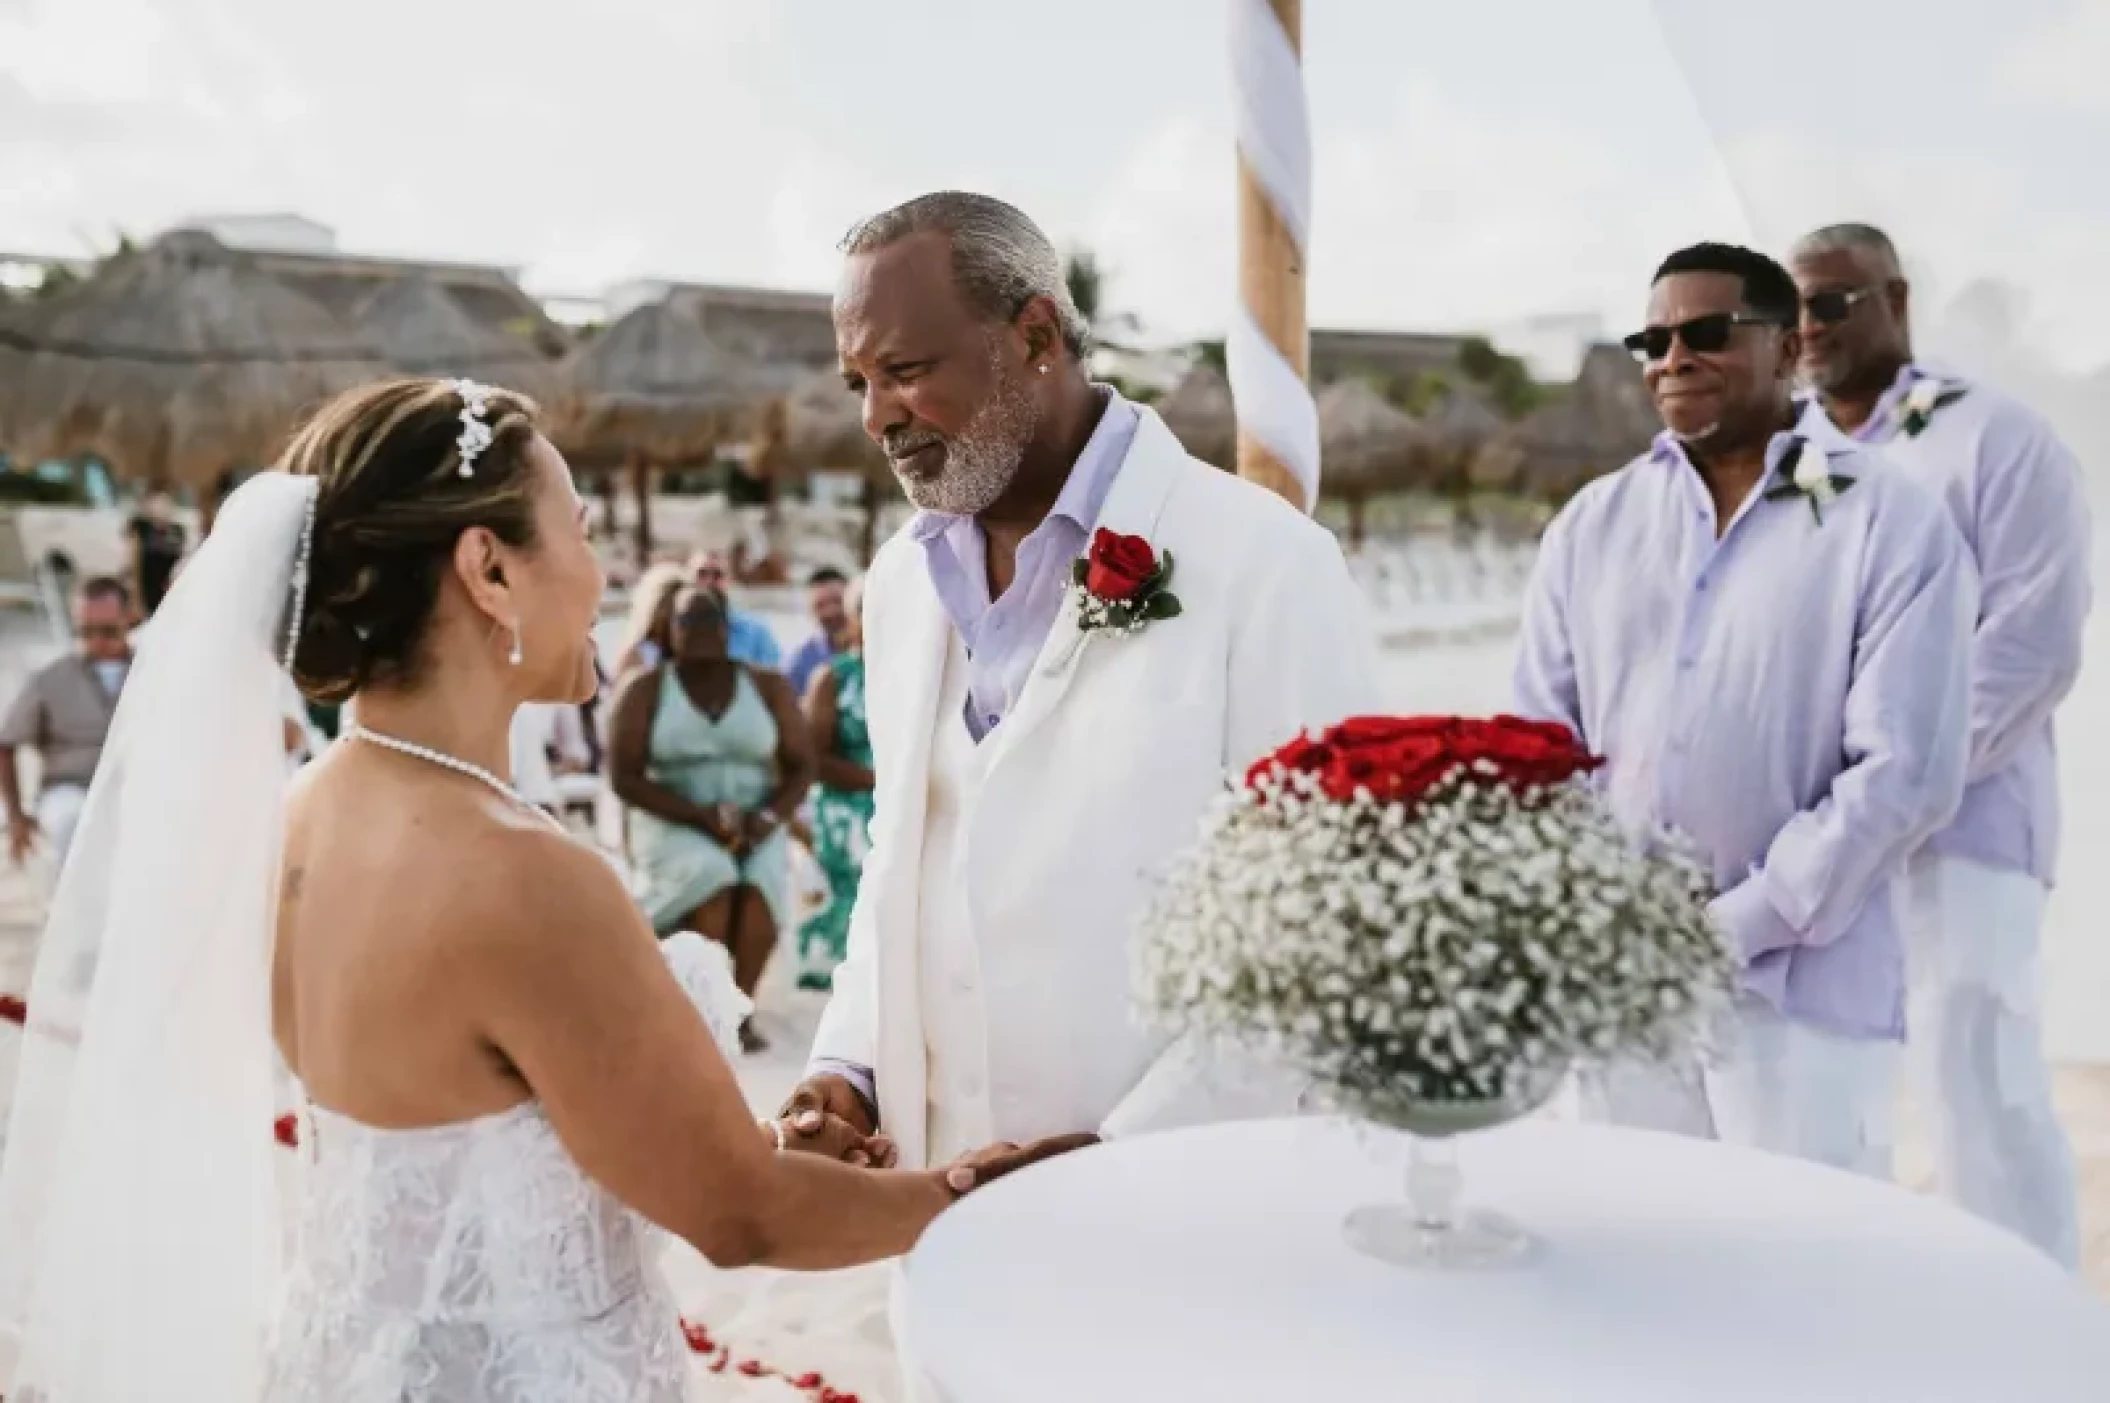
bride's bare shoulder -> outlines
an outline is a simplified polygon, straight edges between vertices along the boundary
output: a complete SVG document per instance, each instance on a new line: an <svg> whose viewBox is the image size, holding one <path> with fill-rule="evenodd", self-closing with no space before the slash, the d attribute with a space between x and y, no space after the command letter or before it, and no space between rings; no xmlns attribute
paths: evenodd
<svg viewBox="0 0 2110 1403"><path fill-rule="evenodd" d="M503 940L532 939L539 932L561 932L587 925L604 928L614 921L643 921L619 874L608 859L536 815L515 810L484 831L467 862L468 895L487 919L478 922Z"/></svg>

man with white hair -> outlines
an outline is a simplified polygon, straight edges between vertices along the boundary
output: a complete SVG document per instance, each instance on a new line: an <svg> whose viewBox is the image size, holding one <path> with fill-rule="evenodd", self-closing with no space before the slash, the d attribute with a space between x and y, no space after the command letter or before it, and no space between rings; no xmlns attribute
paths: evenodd
<svg viewBox="0 0 2110 1403"><path fill-rule="evenodd" d="M834 309L840 369L918 513L872 562L864 598L868 718L877 771L876 818L842 964L805 1081L784 1109L787 1133L806 1136L839 1119L862 1135L857 1154L914 1165L953 1163L956 1185L990 1169L993 1141L999 1168L1096 1139L1253 1111L1291 1112L1295 1091L1243 1081L1189 1047L1173 1048L1131 1020L1129 941L1154 877L1189 842L1224 778L1300 732L1373 708L1372 638L1335 538L1274 494L1191 458L1157 416L1089 378L1087 334L1054 247L1025 214L988 196L951 192L919 197L854 229Z"/></svg>
<svg viewBox="0 0 2110 1403"><path fill-rule="evenodd" d="M1909 287L1890 239L1871 226L1845 223L1811 232L1794 247L1791 262L1801 297L1802 373L1835 423L1940 491L1973 552L1983 584L1973 643L1968 787L1956 818L1910 863L1904 881L1910 973L1909 1064L1933 1120L1942 1187L1967 1208L2024 1236L2071 1268L2078 1260L2076 1185L2071 1151L2055 1114L2039 1030L2041 925L2058 849L2059 815L2052 717L2078 676L2089 599L2090 516L2079 466L2042 418L1997 391L1914 359L1909 328Z"/></svg>

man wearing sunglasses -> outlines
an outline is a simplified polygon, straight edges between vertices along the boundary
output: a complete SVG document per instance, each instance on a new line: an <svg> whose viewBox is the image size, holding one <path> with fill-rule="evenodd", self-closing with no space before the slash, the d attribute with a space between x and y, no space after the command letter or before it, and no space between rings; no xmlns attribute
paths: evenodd
<svg viewBox="0 0 2110 1403"><path fill-rule="evenodd" d="M1519 712L1568 724L1607 762L1597 778L1610 805L1637 832L1674 829L1712 870L1715 918L1742 958L1742 987L1716 1064L1619 1066L1585 1079L1584 1105L1603 1120L1725 1139L1879 1176L1889 1174L1888 1109L1904 1016L1903 948L1891 885L1905 858L1956 811L1967 749L1969 626L1976 590L1964 546L1936 497L1792 401L1799 344L1796 289L1785 268L1748 249L1706 243L1671 255L1653 281L1646 329L1628 338L1666 429L1647 454L1582 491L1547 529L1527 600L1514 687Z"/></svg>
<svg viewBox="0 0 2110 1403"><path fill-rule="evenodd" d="M10 859L20 867L41 836L51 852L54 872L62 867L131 662L131 601L129 589L114 577L93 577L82 584L74 597L73 612L77 650L33 674L0 724L0 799L6 810ZM36 748L41 762L39 790L34 812L24 806L16 753L23 747Z"/></svg>
<svg viewBox="0 0 2110 1403"><path fill-rule="evenodd" d="M1914 361L1909 332L1909 294L1892 241L1869 225L1840 225L1818 230L1796 244L1790 261L1802 298L1802 374L1836 424L1942 495L1976 558L1982 592L1974 639L1967 788L1957 817L1907 865L1903 891L1911 982L1908 1064L1918 1096L1934 1120L1937 1171L1943 1188L1967 1208L2028 1238L2070 1268L2078 1259L2076 1181L2071 1151L2055 1113L2039 1024L2041 925L2058 847L2059 813L2052 716L2078 677L2089 596L2090 523L2082 477L2076 461L2037 415L1996 391Z"/></svg>

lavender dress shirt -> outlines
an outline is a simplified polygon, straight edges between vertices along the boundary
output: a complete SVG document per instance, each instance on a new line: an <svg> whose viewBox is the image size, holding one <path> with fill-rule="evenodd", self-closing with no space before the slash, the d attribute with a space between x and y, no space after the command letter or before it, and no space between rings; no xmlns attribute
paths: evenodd
<svg viewBox="0 0 2110 1403"><path fill-rule="evenodd" d="M1666 434L1647 455L1584 490L1548 528L1527 600L1514 686L1520 713L1566 723L1608 762L1597 778L1614 812L1637 833L1668 826L1696 845L1720 892L1711 909L1743 959L1745 989L1793 1019L1851 1036L1893 1039L1903 1036L1903 947L1890 882L1905 858L1954 814L1962 792L1969 737L1969 652L1977 589L1964 544L1934 495L1811 412L1768 446L1768 472L1719 536L1711 497L1680 445ZM1820 526L1805 498L1766 499L1784 479L1788 446L1799 437L1855 483L1824 508Z"/></svg>
<svg viewBox="0 0 2110 1403"><path fill-rule="evenodd" d="M1060 615L1074 561L1082 554L1139 426L1138 410L1109 387L1099 387L1106 406L1046 519L1020 542L1012 585L994 600L988 586L986 537L975 518L922 511L905 528L923 548L932 586L967 651L969 691L964 721L978 743L989 734L1017 704L1046 641ZM840 1074L860 1092L874 1121L878 1116L875 1082L870 1069L832 1059L816 1059L808 1074Z"/></svg>
<svg viewBox="0 0 2110 1403"><path fill-rule="evenodd" d="M975 518L923 511L906 528L923 549L934 590L963 643L969 659L968 728L979 742L1016 706L1038 656L1060 613L1074 562L1083 552L1140 421L1135 407L1105 387L1105 408L1047 518L1019 544L1014 581L1001 597L992 600L988 587L986 537Z"/></svg>
<svg viewBox="0 0 2110 1403"><path fill-rule="evenodd" d="M1942 496L1976 560L1981 592L1972 660L1970 757L1965 796L1955 820L1931 840L1933 850L2032 876L2049 887L2054 880L2061 825L2052 716L2079 676L2090 593L2091 517L2079 464L2039 416L2006 395L1935 368L1907 365L1854 438L1882 446L1883 455ZM1902 432L1904 401L1914 385L1930 377L1966 393L1934 413L1917 435Z"/></svg>

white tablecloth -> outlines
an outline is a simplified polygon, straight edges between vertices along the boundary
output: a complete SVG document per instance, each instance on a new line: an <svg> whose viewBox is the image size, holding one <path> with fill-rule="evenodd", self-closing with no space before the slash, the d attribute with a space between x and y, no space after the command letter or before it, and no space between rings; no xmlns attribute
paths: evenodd
<svg viewBox="0 0 2110 1403"><path fill-rule="evenodd" d="M2110 1398L2110 1307L2024 1244L1932 1200L1816 1166L1704 1142L1554 1122L1527 1122L1460 1142L1468 1200L1512 1215L1543 1241L1533 1262L1479 1273L1437 1273L1392 1267L1352 1252L1340 1228L1349 1209L1402 1195L1399 1145L1327 1120L1223 1126L1125 1141L1060 1160L974 1194L936 1223L908 1263L909 1344L950 1403L1307 1402L1340 1398L1481 1403L2098 1403Z"/></svg>

